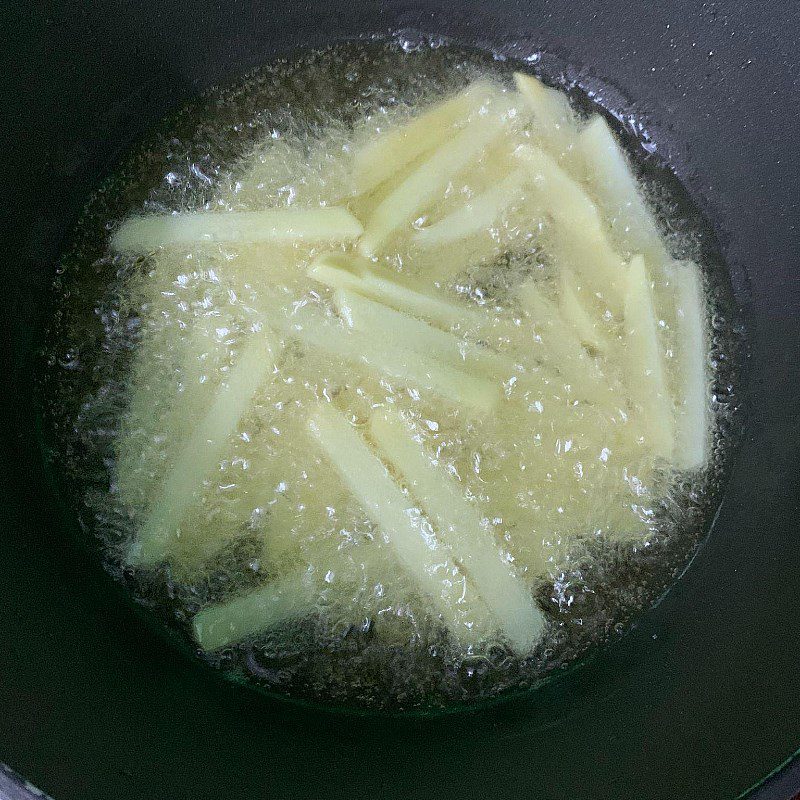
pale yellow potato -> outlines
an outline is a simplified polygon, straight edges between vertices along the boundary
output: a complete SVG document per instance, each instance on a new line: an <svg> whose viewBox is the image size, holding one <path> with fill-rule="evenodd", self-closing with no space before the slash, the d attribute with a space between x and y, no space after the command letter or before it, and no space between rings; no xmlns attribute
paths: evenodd
<svg viewBox="0 0 800 800"><path fill-rule="evenodd" d="M607 234L607 229L595 204L582 187L543 150L529 145L521 145L515 153L531 172L533 191L551 218L553 225L549 245L557 261L580 275L581 279L600 297L615 316L620 315L624 280L624 266L622 258L613 248Z"/></svg>
<svg viewBox="0 0 800 800"><path fill-rule="evenodd" d="M376 413L370 419L370 433L380 452L402 476L410 494L418 500L433 524L438 538L450 546L454 559L464 570L515 651L523 655L530 651L543 634L545 623L543 615L533 600L530 587L520 580L494 540L492 532L482 525L481 516L475 505L468 502L463 489L426 450L420 439L420 435L394 412Z"/></svg>
<svg viewBox="0 0 800 800"><path fill-rule="evenodd" d="M308 209L283 208L260 211L222 212L187 212L170 215L154 215L128 218L112 236L112 247L119 251L148 253L160 247L189 245L208 242L235 242L352 241L360 236L363 229L361 223L344 208L332 207Z"/></svg>
<svg viewBox="0 0 800 800"><path fill-rule="evenodd" d="M386 197L374 209L364 225L364 232L358 244L359 253L367 257L375 257L389 240L407 226L444 193L449 183L472 164L491 143L501 136L507 123L508 106L501 103L497 108L491 107L488 113L478 116L453 137L443 143L420 164Z"/></svg>
<svg viewBox="0 0 800 800"><path fill-rule="evenodd" d="M452 552L431 532L424 519L390 476L386 467L370 449L362 437L344 415L329 405L321 405L309 419L309 429L344 482L385 537L404 569L411 574L420 590L428 599L452 635L463 644L490 633L485 607L454 562Z"/></svg>
<svg viewBox="0 0 800 800"><path fill-rule="evenodd" d="M578 132L577 119L564 93L546 86L535 77L516 71L514 78L517 90L534 115L534 130L541 143L552 154L559 157L569 152L573 146Z"/></svg>
<svg viewBox="0 0 800 800"><path fill-rule="evenodd" d="M308 276L334 289L348 289L410 316L423 320L440 329L466 335L470 341L485 340L494 348L504 350L506 355L502 362L497 362L498 374L505 373L507 377L513 373L512 364L521 364L531 379L541 365L535 352L537 344L531 336L528 328L508 314L468 305L456 298L448 299L441 290L432 287L419 290L397 279L382 276L364 259L345 254L329 253L316 258L308 272Z"/></svg>
<svg viewBox="0 0 800 800"><path fill-rule="evenodd" d="M400 381L410 389L430 392L447 401L483 413L490 411L501 401L501 388L485 376L472 374L431 356L417 352L401 343L348 328L338 322L328 320L309 309L299 323L283 329L287 334L295 337L311 348L345 360Z"/></svg>
<svg viewBox="0 0 800 800"><path fill-rule="evenodd" d="M375 273L363 262L350 256L337 254L325 254L315 260L308 272L310 277L334 289L351 289L405 313L427 320L443 329L480 330L487 325L487 315L481 311L436 294L415 289L397 281Z"/></svg>
<svg viewBox="0 0 800 800"><path fill-rule="evenodd" d="M374 337L387 338L399 347L412 350L424 357L431 357L470 374L489 376L499 381L504 382L515 376L520 381L525 382L525 370L514 361L468 339L439 329L346 289L337 289L334 293L334 305L350 327Z"/></svg>
<svg viewBox="0 0 800 800"><path fill-rule="evenodd" d="M615 412L623 401L617 393L613 378L605 376L596 360L592 359L583 348L577 335L561 316L558 306L554 302L543 296L540 290L533 281L528 281L519 288L517 293L520 303L532 322L535 331L553 357L555 367L572 387L574 396Z"/></svg>
<svg viewBox="0 0 800 800"><path fill-rule="evenodd" d="M665 370L663 350L659 335L659 320L656 314L650 277L643 257L637 255L631 261L627 271L628 290L625 299L624 327L625 331L625 348L622 354L626 364L625 373L627 390L643 419L646 442L654 454L668 461L673 458L675 442L675 430L672 401L669 392Z"/></svg>
<svg viewBox="0 0 800 800"><path fill-rule="evenodd" d="M674 395L676 403L675 447L673 462L678 469L699 470L707 463L710 440L710 416L709 393L707 313L702 277L698 266L692 262L672 262L668 267L669 282L674 295L675 311L672 325L674 333Z"/></svg>
<svg viewBox="0 0 800 800"><path fill-rule="evenodd" d="M251 334L233 368L215 394L214 399L204 416L197 421L190 437L180 448L161 483L160 490L127 553L127 562L139 566L151 566L167 557L171 540L177 536L191 537L191 530L181 530L180 525L187 511L196 500L204 479L218 464L225 451L230 436L234 434L242 416L248 409L257 390L274 373L277 350L267 332L260 330Z"/></svg>
<svg viewBox="0 0 800 800"><path fill-rule="evenodd" d="M139 388L131 396L124 421L123 434L117 447L116 482L122 501L131 508L138 508L153 502L154 496L159 489L163 471L160 452L149 441L156 426L167 450L174 450L191 436L192 423L205 413L213 399L217 374L228 362L227 347L219 341L214 329L231 324L221 313L207 316L197 316L187 328L176 334L174 327L161 324L159 319L148 320L145 339L133 364L131 381ZM152 353L167 354L161 357L154 357ZM156 312L166 312L161 305Z"/></svg>
<svg viewBox="0 0 800 800"><path fill-rule="evenodd" d="M606 121L598 115L592 118L578 136L578 151L591 191L600 204L614 236L630 254L642 254L655 276L661 276L661 270L670 258L654 216L644 200L638 183L630 168L627 158Z"/></svg>
<svg viewBox="0 0 800 800"><path fill-rule="evenodd" d="M375 137L355 153L353 161L354 182L359 193L366 194L423 155L440 145L455 134L457 124L463 124L484 106L498 97L499 89L488 81L479 81L469 85L466 89L439 103L435 104L407 122Z"/></svg>
<svg viewBox="0 0 800 800"><path fill-rule="evenodd" d="M317 579L311 570L301 567L259 588L223 603L206 607L194 616L192 624L196 640L204 650L213 651L266 631L294 618L306 616L313 611L318 594Z"/></svg>
<svg viewBox="0 0 800 800"><path fill-rule="evenodd" d="M460 208L433 224L416 230L413 235L415 242L425 247L437 247L484 232L511 206L524 200L524 189L530 178L524 171L513 170L496 184L475 197Z"/></svg>
<svg viewBox="0 0 800 800"><path fill-rule="evenodd" d="M593 315L589 304L584 302L575 276L568 267L563 267L560 271L558 304L561 315L571 326L583 344L604 355L608 355L612 346L611 338L607 330L607 326L599 315Z"/></svg>

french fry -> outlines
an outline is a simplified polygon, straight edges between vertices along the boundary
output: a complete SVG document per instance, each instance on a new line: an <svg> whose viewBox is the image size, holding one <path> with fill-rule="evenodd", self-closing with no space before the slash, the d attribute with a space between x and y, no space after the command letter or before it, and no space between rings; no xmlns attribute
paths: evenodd
<svg viewBox="0 0 800 800"><path fill-rule="evenodd" d="M559 308L562 318L570 324L582 343L603 354L608 354L611 344L607 335L602 329L600 321L591 317L579 295L579 289L574 275L570 269L565 267L561 269L559 279L560 286L559 303Z"/></svg>
<svg viewBox="0 0 800 800"><path fill-rule="evenodd" d="M437 296L415 290L389 279L381 277L366 269L357 272L361 265L357 259L336 254L319 257L309 271L309 276L324 283L335 290L339 288L351 290L365 297L378 301L407 315L425 320L443 330L468 333L470 340L494 338L518 343L524 340L524 328L507 317L493 317L480 309L453 302ZM524 391L538 388L540 381L534 374L543 372L541 366L533 353L516 351L514 358L471 345L470 349L475 354L481 354L487 373L504 382L514 376L514 382Z"/></svg>
<svg viewBox="0 0 800 800"><path fill-rule="evenodd" d="M577 134L577 121L567 98L562 92L548 87L535 77L521 72L515 72L514 79L517 89L527 105L534 114L535 130L544 146L557 157L568 152L573 145Z"/></svg>
<svg viewBox="0 0 800 800"><path fill-rule="evenodd" d="M516 576L511 566L503 557L490 531L484 529L477 511L466 499L459 484L432 459L408 425L394 412L373 415L370 421L370 434L380 451L394 466L402 476L411 494L418 499L434 525L439 539L448 544L457 562L462 565L467 575L515 650L521 654L529 652L542 635L545 626L544 617L533 600L530 589Z"/></svg>
<svg viewBox="0 0 800 800"><path fill-rule="evenodd" d="M486 377L473 375L427 355L420 353L384 338L348 329L339 324L316 318L308 317L306 322L295 326L287 331L308 346L331 356L346 360L400 381L412 388L430 392L447 401L470 408L478 412L488 412L500 402L501 389Z"/></svg>
<svg viewBox="0 0 800 800"><path fill-rule="evenodd" d="M366 222L364 232L358 244L358 250L363 256L371 258L377 255L383 245L401 229L426 210L445 190L449 182L479 157L482 151L502 134L505 129L505 119L502 107L478 117L454 136L442 144L422 163L413 170L374 210Z"/></svg>
<svg viewBox="0 0 800 800"><path fill-rule="evenodd" d="M601 237L604 233L602 220L596 205L582 187L556 163L554 159L542 149L529 145L520 145L515 151L515 155L528 167L535 184L542 194L546 196L549 212L552 216L577 230L588 229L594 236Z"/></svg>
<svg viewBox="0 0 800 800"><path fill-rule="evenodd" d="M604 118L598 115L593 117L579 135L577 147L592 191L599 202L614 234L626 249L633 254L640 253L658 276L669 257L654 216L642 197L637 180L631 170L623 151Z"/></svg>
<svg viewBox="0 0 800 800"><path fill-rule="evenodd" d="M702 469L708 458L710 431L709 387L707 369L707 349L708 345L705 301L701 274L696 264L689 262L673 262L668 269L675 300L675 350L674 361L676 406L677 404L674 462L678 468L688 470Z"/></svg>
<svg viewBox="0 0 800 800"><path fill-rule="evenodd" d="M355 185L360 194L367 194L393 175L406 167L422 155L439 146L455 133L455 125L465 122L499 92L489 81L478 81L452 97L431 107L405 124L377 137L373 141L356 152L353 164Z"/></svg>
<svg viewBox="0 0 800 800"><path fill-rule="evenodd" d="M312 435L353 495L388 541L405 570L412 576L420 591L428 598L450 632L460 641L474 638L475 631L470 632L469 624L485 616L480 599L474 596L465 579L453 562L449 549L426 529L424 519L414 512L414 507L391 477L384 465L371 450L346 417L329 405L321 405L309 420L309 427Z"/></svg>
<svg viewBox="0 0 800 800"><path fill-rule="evenodd" d="M417 290L395 280L376 274L363 259L341 254L326 254L318 258L309 269L309 276L333 289L342 288L350 289L401 312L425 320L443 330L468 333L472 338L488 338L497 337L514 341L520 338L521 329L515 321L506 317L492 316L482 309L459 302L449 300L437 294Z"/></svg>
<svg viewBox="0 0 800 800"><path fill-rule="evenodd" d="M351 289L400 311L425 319L444 329L465 328L471 330L477 330L487 325L487 316L477 309L408 287L400 283L371 272L363 262L350 256L334 253L319 256L309 269L308 276L334 289Z"/></svg>
<svg viewBox="0 0 800 800"><path fill-rule="evenodd" d="M291 619L305 616L313 611L318 590L311 572L303 567L251 592L245 593L226 602L207 607L195 615L192 622L195 638L204 650L211 652L266 631Z"/></svg>
<svg viewBox="0 0 800 800"><path fill-rule="evenodd" d="M139 566L151 566L168 557L170 548L170 540L179 535L190 535L190 531L179 531L180 525L188 509L196 500L204 480L215 468L224 454L228 439L235 432L241 418L248 409L256 392L274 370L277 350L266 332L260 331L250 335L227 378L217 391L208 412L197 421L189 438L180 449L162 481L161 488L126 555L128 563Z"/></svg>
<svg viewBox="0 0 800 800"><path fill-rule="evenodd" d="M324 207L313 209L297 209L289 208L258 211L218 212L187 212L171 215L155 215L132 217L124 221L112 238L112 247L118 251L148 253L165 246L183 246L213 242L239 242L246 243L270 241L283 243L298 241L352 241L362 234L362 224L344 208Z"/></svg>
<svg viewBox="0 0 800 800"><path fill-rule="evenodd" d="M624 264L609 242L604 224L597 207L581 186L568 175L543 149L521 144L514 153L531 171L533 189L552 218L554 226L552 248L557 260L577 272L594 293L602 298L614 315L618 316L621 310L624 276Z"/></svg>
<svg viewBox="0 0 800 800"><path fill-rule="evenodd" d="M561 316L557 305L542 295L532 280L519 287L517 295L523 308L533 324L534 329L553 356L555 365L566 383L570 384L574 393L578 398L600 406L614 413L618 410L620 403L612 383L603 374L597 364L584 350L578 337Z"/></svg>
<svg viewBox="0 0 800 800"><path fill-rule="evenodd" d="M628 289L625 299L625 335L626 387L630 396L640 409L645 432L645 439L656 456L671 460L674 452L675 434L672 403L669 394L658 332L659 324L655 309L650 281L644 258L638 254L632 259L628 268Z"/></svg>
<svg viewBox="0 0 800 800"><path fill-rule="evenodd" d="M337 289L334 293L334 305L350 326L371 336L385 338L424 356L428 356L456 368L489 376L501 381L507 380L521 371L512 360L492 352L487 348L433 327L428 324L346 289Z"/></svg>
<svg viewBox="0 0 800 800"><path fill-rule="evenodd" d="M522 199L522 193L529 178L524 172L514 170L499 182L434 224L415 231L412 238L423 247L442 246L484 232L495 223L508 208Z"/></svg>
<svg viewBox="0 0 800 800"><path fill-rule="evenodd" d="M365 277L370 265L368 261L360 257L335 251L317 256L308 269L307 273L309 277L333 289L344 288L358 290L365 284Z"/></svg>
<svg viewBox="0 0 800 800"><path fill-rule="evenodd" d="M453 334L433 327L428 324L361 295L348 289L336 289L333 295L334 305L340 315L351 328L374 335L381 335L405 348L430 355L456 367L464 367L469 353L479 359L482 354L491 355L486 349L475 346Z"/></svg>

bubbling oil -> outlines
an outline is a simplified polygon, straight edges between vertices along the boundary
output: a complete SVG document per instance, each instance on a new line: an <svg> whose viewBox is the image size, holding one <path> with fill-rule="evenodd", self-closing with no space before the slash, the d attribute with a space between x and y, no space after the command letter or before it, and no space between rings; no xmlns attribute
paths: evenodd
<svg viewBox="0 0 800 800"><path fill-rule="evenodd" d="M225 458L184 525L194 534L173 544L180 557L151 570L132 569L122 556L164 475L167 462L209 403L248 331L266 312L286 314L308 305L333 313L324 287L309 287L305 269L319 251L314 247L200 245L183 252L165 250L143 260L110 251L109 234L129 213L297 206L352 202L351 152L372 134L480 78L510 87L511 64L451 45L408 48L396 40L341 46L259 69L236 86L218 89L166 120L91 200L56 283L57 313L50 335L40 393L54 468L107 569L162 621L191 636L190 620L201 608L230 598L299 563L312 569L320 585L308 614L202 659L261 688L322 703L383 709L444 708L531 686L629 626L680 573L709 521L735 430L736 348L729 283L708 228L670 172L646 155L631 136L626 142L672 253L703 265L708 298L713 440L709 462L701 473L686 475L653 466L643 453L627 454L610 483L602 453L613 450L613 424L586 411L536 422L537 405L562 407L563 384L525 401L527 417L508 407L486 419L474 419L458 406L445 408L384 378L361 374L294 341L285 346L276 377L256 398ZM404 409L416 418L426 444L481 509L485 526L525 577L550 623L544 640L526 657L516 656L501 639L471 644L453 641L428 611L371 522L325 461L312 454L304 422L313 403L332 398L358 422L382 406ZM411 246L396 248L380 267L408 282L423 282L493 316L507 310L515 320L514 289L521 281L534 279L547 296L557 291L546 252L539 250L537 220L510 220L481 238L429 255ZM487 162L443 204L481 193L492 167ZM579 112L598 111L577 87L570 87L570 97Z"/></svg>

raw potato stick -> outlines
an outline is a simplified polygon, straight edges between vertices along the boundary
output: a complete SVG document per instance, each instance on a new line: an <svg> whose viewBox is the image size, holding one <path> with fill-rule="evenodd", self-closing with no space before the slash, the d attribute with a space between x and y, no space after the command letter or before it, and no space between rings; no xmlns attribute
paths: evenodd
<svg viewBox="0 0 800 800"><path fill-rule="evenodd" d="M112 247L116 250L147 254L158 248L173 245L189 245L207 242L238 242L242 243L269 242L290 243L296 241L352 241L362 234L362 224L344 208L324 207L313 209L294 209L290 208L259 211L217 212L187 212L171 215L156 215L133 217L124 221L112 238Z"/></svg>
<svg viewBox="0 0 800 800"><path fill-rule="evenodd" d="M471 372L476 371L502 381L507 380L521 372L512 360L491 352L487 348L465 340L451 333L439 330L426 323L382 305L347 289L339 289L334 292L334 303L341 316L355 329L369 334L374 337L384 337L422 355L427 355L457 368Z"/></svg>
<svg viewBox="0 0 800 800"><path fill-rule="evenodd" d="M455 134L454 125L464 122L499 92L487 81L480 81L470 85L461 92L442 102L436 104L402 126L381 135L355 153L353 165L354 176L357 192L366 194L421 156L440 145Z"/></svg>
<svg viewBox="0 0 800 800"><path fill-rule="evenodd" d="M402 228L426 210L439 195L443 194L449 182L480 156L481 152L506 129L502 109L492 109L490 113L478 117L453 137L442 144L375 208L365 225L364 232L358 244L359 253L370 258L375 257L384 244Z"/></svg>
<svg viewBox="0 0 800 800"><path fill-rule="evenodd" d="M216 373L216 359L227 349L215 335L216 328L232 325L231 317L221 314L195 316L176 342L176 355L173 385L174 389L162 412L155 412L150 392L136 392L128 407L127 430L134 430L149 427L158 418L158 427L169 432L171 442L180 442L186 437L197 415L203 413L213 397L208 380L209 375ZM124 497L127 481L119 472L128 472L133 466L130 459L137 462L140 454L137 449L134 453L128 451L121 464L118 460L118 483L124 502L136 500ZM132 380L148 382L153 379L140 373L152 365L154 359L143 359L140 351L136 375ZM151 328L146 335L151 341L157 336L163 336L163 332ZM157 480L151 488L159 486ZM152 496L152 489L145 494Z"/></svg>
<svg viewBox="0 0 800 800"><path fill-rule="evenodd" d="M335 290L339 288L350 289L408 315L422 319L443 330L469 333L472 338L507 338L510 342L520 339L521 329L516 322L508 318L493 317L484 310L425 292L413 289L391 279L380 276L368 268L363 259L341 254L327 254L318 258L309 269L308 275Z"/></svg>
<svg viewBox="0 0 800 800"><path fill-rule="evenodd" d="M631 261L628 271L628 291L625 298L625 348L627 387L631 397L641 410L645 431L645 438L654 454L669 461L673 458L675 434L672 403L668 392L662 350L658 335L659 325L655 310L651 285L644 258L638 254Z"/></svg>
<svg viewBox="0 0 800 800"><path fill-rule="evenodd" d="M548 299L544 297L532 281L528 281L519 288L517 294L520 301L544 344L554 356L555 364L565 382L571 385L574 393L578 398L597 404L613 413L617 412L618 404L614 389L596 364L583 349L579 339L562 318L556 305Z"/></svg>
<svg viewBox="0 0 800 800"><path fill-rule="evenodd" d="M193 621L194 636L199 645L206 651L213 651L266 631L290 619L306 616L314 609L317 589L306 567L281 577L264 586L223 603L207 607L194 616Z"/></svg>
<svg viewBox="0 0 800 800"><path fill-rule="evenodd" d="M361 436L343 414L326 404L320 406L309 420L309 429L350 491L385 537L402 565L413 578L422 593L428 597L450 631L461 641L471 635L465 623L481 616L473 607L479 602L465 586L465 579L454 565L449 550L424 527L424 521L415 511L414 506L390 476L386 467L371 450Z"/></svg>
<svg viewBox="0 0 800 800"><path fill-rule="evenodd" d="M535 77L516 71L514 78L517 89L527 105L534 113L535 131L544 146L557 157L568 152L574 143L577 133L576 119L566 96L560 91L548 87Z"/></svg>
<svg viewBox="0 0 800 800"><path fill-rule="evenodd" d="M339 252L333 252L319 255L308 268L307 275L311 278L333 289L342 288L361 290L365 282L365 277L369 264L366 260Z"/></svg>
<svg viewBox="0 0 800 800"><path fill-rule="evenodd" d="M543 149L521 144L514 153L531 171L533 189L553 220L552 248L557 260L576 271L597 295L601 296L615 316L620 313L624 278L624 263L609 242L603 222L597 207L581 186L574 180Z"/></svg>
<svg viewBox="0 0 800 800"><path fill-rule="evenodd" d="M524 172L514 170L498 183L470 200L462 207L454 211L436 223L415 231L413 237L418 244L427 247L445 245L484 232L494 224L509 207L522 199L522 192L529 178Z"/></svg>
<svg viewBox="0 0 800 800"><path fill-rule="evenodd" d="M693 470L701 469L707 462L710 432L709 388L707 370L707 344L706 307L702 279L699 268L692 262L674 262L669 266L670 282L673 286L675 302L675 347L676 403L677 407L674 464L680 469Z"/></svg>
<svg viewBox="0 0 800 800"><path fill-rule="evenodd" d="M351 289L400 311L428 320L439 327L448 330L465 327L470 330L477 330L491 322L486 315L463 304L457 303L407 287L390 279L374 274L351 257L338 254L326 254L318 258L312 265L308 273L310 277L334 289L342 288Z"/></svg>
<svg viewBox="0 0 800 800"><path fill-rule="evenodd" d="M310 318L307 323L302 323L285 332L296 337L308 346L332 356L367 366L372 370L402 382L412 388L429 391L445 400L481 412L490 411L500 402L501 390L486 377L472 375L427 355L421 354L383 337L377 337L345 328L341 324Z"/></svg>
<svg viewBox="0 0 800 800"><path fill-rule="evenodd" d="M600 321L592 319L580 297L578 284L572 271L565 267L561 269L559 281L560 288L559 307L562 317L569 323L584 345L588 346L601 353L608 354L611 344L608 337L601 327Z"/></svg>
<svg viewBox="0 0 800 800"><path fill-rule="evenodd" d="M206 414L198 420L190 437L179 450L162 481L160 491L127 554L128 563L140 566L152 566L168 556L170 540L177 535L191 536L191 531L177 531L188 509L196 500L204 480L215 468L224 454L230 436L234 434L241 418L247 411L257 390L271 375L275 367L276 351L267 332L259 331L250 335L229 374L217 391L213 401Z"/></svg>
<svg viewBox="0 0 800 800"><path fill-rule="evenodd" d="M422 354L426 353L457 368L468 368L468 362L491 364L492 353L485 348L470 343L451 333L440 330L426 323L377 302L348 289L336 289L333 294L334 304L338 312L351 328L375 336L383 336L399 346L408 348Z"/></svg>
<svg viewBox="0 0 800 800"><path fill-rule="evenodd" d="M669 257L653 215L642 197L637 180L631 170L625 155L605 120L599 115L592 118L579 135L578 148L591 190L599 202L617 238L632 254L641 253L654 272L654 276L659 276Z"/></svg>
<svg viewBox="0 0 800 800"><path fill-rule="evenodd" d="M534 602L530 589L517 576L498 548L491 532L485 529L475 508L465 498L461 487L427 452L412 430L395 412L373 415L370 422L370 434L379 449L403 477L409 491L420 503L436 529L439 538L450 546L453 555L466 571L468 578L486 604L515 651L521 654L528 653L542 635L545 625L543 615Z"/></svg>

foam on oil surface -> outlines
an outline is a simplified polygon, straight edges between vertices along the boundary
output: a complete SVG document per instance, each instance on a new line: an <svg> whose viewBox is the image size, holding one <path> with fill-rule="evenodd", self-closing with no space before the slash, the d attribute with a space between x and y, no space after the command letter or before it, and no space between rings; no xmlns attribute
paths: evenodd
<svg viewBox="0 0 800 800"><path fill-rule="evenodd" d="M302 287L306 302L326 304L324 292L308 294L295 263L308 263L314 250L264 248L263 269L250 273L230 269L243 261L237 248L203 247L184 254L165 253L145 262L109 253L108 232L126 214L217 207L240 209L336 201L351 194L346 154L369 130L485 75L507 84L511 66L451 46L408 51L394 43L346 46L260 70L232 89L219 89L167 121L91 202L56 287L60 303L48 346L48 368L42 392L55 466L88 532L97 538L107 568L168 623L188 632L188 620L201 607L255 585L287 564L313 560L324 574L317 613L210 658L215 664L271 689L327 702L387 708L435 707L494 696L508 688L531 685L629 624L682 570L709 517L726 450L735 402L729 295L707 231L670 174L634 151L674 254L699 260L708 280L715 423L712 461L703 476L662 476L641 503L644 535L618 538L600 482L574 514L594 522L580 537L565 526L561 497L540 490L552 477L508 468L509 459L524 464L518 433L502 415L484 424L437 427L436 409L414 406L421 420L431 419L428 441L486 508L501 504L509 513L489 521L519 565L527 567L552 626L548 639L526 660L515 658L499 641L473 653L454 646L426 616L400 570L379 581L374 565L390 562L367 519L325 466L308 459L302 412L315 398L341 392L356 418L379 402L409 403L405 393L374 379L343 387L328 363L315 364L314 354L293 346L284 354L280 381L259 399L241 427L242 434L190 521L199 534L189 547L213 549L212 568L135 572L121 566L120 551L138 521L134 509L146 507L170 452L202 409L248 324L261 314L266 295L294 301ZM423 270L435 284L488 308L509 302L509 290L521 276L538 276L546 288L549 268L536 251L535 232L529 224L492 231L489 242L470 243L474 254L453 247L448 258L425 259L419 251L397 252L384 266L411 278ZM542 564L528 546L530 531L547 540ZM553 429L547 447L572 446L573 420L565 437ZM349 594L363 613L357 619L341 598ZM586 111L591 105L574 89L576 105ZM225 546L215 547L223 530Z"/></svg>

